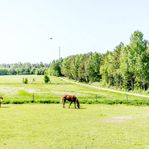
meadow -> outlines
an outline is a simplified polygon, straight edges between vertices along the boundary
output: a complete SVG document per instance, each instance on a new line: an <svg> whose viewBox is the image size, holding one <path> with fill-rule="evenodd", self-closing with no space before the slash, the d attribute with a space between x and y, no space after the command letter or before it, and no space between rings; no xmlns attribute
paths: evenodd
<svg viewBox="0 0 149 149"><path fill-rule="evenodd" d="M60 78L54 77L50 77L51 82L48 84L43 83L43 76L25 76L21 75L19 76L0 76L0 96L4 96L4 101L0 110L0 148L5 149L31 149L29 148L36 149L77 149L75 148L84 149L125 149L145 149L149 148L149 116L148 99L139 97L129 96L123 94L89 88L84 86L77 85L70 82L66 82ZM69 110L68 107L68 103L64 109L59 99L66 93L73 94L79 97L81 105L81 109L74 109L73 104ZM22 78L28 78L28 84L22 84ZM133 105L146 105L144 106L131 106Z"/></svg>
<svg viewBox="0 0 149 149"><path fill-rule="evenodd" d="M132 96L123 94L110 92L111 91L98 90L94 88L90 88L71 83L72 82L67 82L63 80L60 78L51 76L50 78L51 82L47 84L46 85L43 81L43 76L29 75L31 76L16 75L12 76L0 76L0 96L4 96L4 104L9 104L9 103L13 104L34 103L60 103L60 98L65 94L72 94L76 95L79 99L81 103L92 104L98 104L96 103L105 104L118 104L139 105L149 105L149 98L137 97ZM28 84L23 84L22 81L23 78L28 78Z"/></svg>
<svg viewBox="0 0 149 149"><path fill-rule="evenodd" d="M139 106L113 105L91 104L93 105L83 104L81 109L74 109L73 106L70 110L69 108L63 109L60 104L25 104L19 105L9 104L3 106L0 110L0 148L5 149L42 149L77 149L75 148L84 149L145 149L149 149L149 108L146 106Z"/></svg>

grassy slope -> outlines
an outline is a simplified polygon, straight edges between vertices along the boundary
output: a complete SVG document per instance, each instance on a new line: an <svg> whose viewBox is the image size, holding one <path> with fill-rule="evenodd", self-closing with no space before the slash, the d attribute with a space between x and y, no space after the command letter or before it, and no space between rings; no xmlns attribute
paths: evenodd
<svg viewBox="0 0 149 149"><path fill-rule="evenodd" d="M20 103L31 102L33 99L33 92L35 96L35 98L34 102L58 102L60 101L60 97L66 93L69 93L77 95L82 103L106 103L110 104L117 103L122 103L126 102L129 104L138 104L138 100L139 101L145 100L145 102L143 101L146 105L146 100L148 105L149 103L147 99L139 97L127 96L124 94L117 93L113 93L108 91L102 91L95 89L93 89L70 83L64 81L56 77L51 77L51 84L44 84L43 81L43 76L4 76L0 76L0 95L4 96L5 100L5 103ZM29 80L29 84L22 84L22 79L23 77L27 77ZM35 83L32 82L33 78L35 79ZM129 101L135 101L130 103Z"/></svg>
<svg viewBox="0 0 149 149"><path fill-rule="evenodd" d="M74 109L63 109L61 105L45 104L34 104L14 105L10 104L8 105L3 105L3 108L0 109L0 147L4 149L9 149L7 148L16 149L23 149L27 148L38 149L42 148L47 149L74 149L78 148L80 149L89 148L89 149L93 148L97 149L101 148L120 149L140 149L149 148L149 142L148 144L149 136L149 111L148 107L141 107L118 105L113 106L107 105L83 105L82 109L78 110Z"/></svg>

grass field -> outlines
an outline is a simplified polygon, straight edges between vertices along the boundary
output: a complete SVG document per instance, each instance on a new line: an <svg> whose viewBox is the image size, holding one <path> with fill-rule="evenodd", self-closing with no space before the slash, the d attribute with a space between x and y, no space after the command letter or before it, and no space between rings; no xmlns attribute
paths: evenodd
<svg viewBox="0 0 149 149"><path fill-rule="evenodd" d="M121 104L123 103L133 105L143 105L142 103L146 103L145 105L148 105L148 100L149 99L131 96L127 96L123 94L89 88L75 84L66 82L56 77L50 77L52 83L46 84L43 83L43 76L0 76L0 96L4 96L4 101L0 110L0 148L5 149L50 149L103 149L149 149L149 110L148 106L128 106ZM60 97L67 93L77 95L81 103L81 109L74 109L73 105L69 110L67 107L63 109L60 103ZM29 82L28 84L22 84L22 78L28 78ZM58 103L56 104L40 104L42 103ZM106 104L115 104L113 105L104 105ZM34 77L35 82L32 81ZM34 101L33 98L33 93L34 95ZM27 103L29 104L22 104ZM39 104L32 104L37 103ZM99 103L101 104L94 104Z"/></svg>
<svg viewBox="0 0 149 149"><path fill-rule="evenodd" d="M5 149L43 149L100 149L149 149L149 108L146 106L144 107L120 105L88 105L84 104L81 109L63 109L60 104L27 104L19 105L10 104L2 106L4 107L0 109L0 148Z"/></svg>
<svg viewBox="0 0 149 149"><path fill-rule="evenodd" d="M51 83L47 84L43 84L43 76L25 76L21 75L23 76L0 76L0 96L3 96L5 100L4 99L4 103L8 104L9 103L34 103L32 102L39 103L59 103L60 101L61 96L62 96L67 93L71 94L75 94L79 99L81 103L89 103L87 104L96 103L117 104L121 104L122 103L126 104L139 105L149 105L149 99L144 98L140 97L128 96L124 94L117 93L113 93L108 91L93 89L64 81L59 78L55 77L50 77ZM23 78L28 78L29 82L28 84L23 84L22 81ZM35 81L34 83L33 81L33 77Z"/></svg>

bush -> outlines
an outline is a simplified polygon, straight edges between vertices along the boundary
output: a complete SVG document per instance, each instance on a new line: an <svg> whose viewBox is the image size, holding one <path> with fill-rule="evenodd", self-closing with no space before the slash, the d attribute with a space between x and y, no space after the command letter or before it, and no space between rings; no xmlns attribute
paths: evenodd
<svg viewBox="0 0 149 149"><path fill-rule="evenodd" d="M44 75L44 82L47 83L50 81L49 77L46 75Z"/></svg>
<svg viewBox="0 0 149 149"><path fill-rule="evenodd" d="M28 84L28 79L27 78L23 78L22 80L23 84Z"/></svg>

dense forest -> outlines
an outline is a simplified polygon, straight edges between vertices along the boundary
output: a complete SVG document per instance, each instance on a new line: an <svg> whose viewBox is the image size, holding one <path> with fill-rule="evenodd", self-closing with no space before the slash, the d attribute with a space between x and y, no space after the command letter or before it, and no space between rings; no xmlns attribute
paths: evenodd
<svg viewBox="0 0 149 149"><path fill-rule="evenodd" d="M27 63L23 63L7 64L0 64L0 75L31 75L35 74L38 75L43 75L48 68L49 68L49 65L48 64L44 64L41 62L42 63L33 64Z"/></svg>
<svg viewBox="0 0 149 149"><path fill-rule="evenodd" d="M60 76L64 76L78 81L85 82L93 82L97 81L101 83L103 85L109 86L113 86L117 87L121 89L138 90L147 90L149 87L149 42L143 38L143 33L139 31L135 31L131 36L130 38L130 42L126 45L122 43L115 47L114 51L110 52L108 51L104 54L96 53L98 52L92 53L92 52L85 54L81 54L70 56L67 57L63 59L55 60L50 64L50 68L49 72L51 75Z"/></svg>

